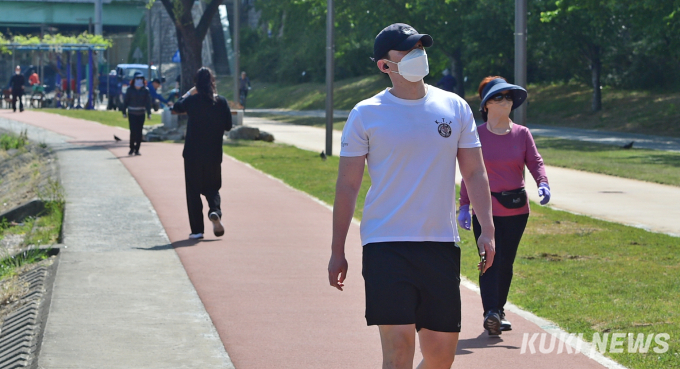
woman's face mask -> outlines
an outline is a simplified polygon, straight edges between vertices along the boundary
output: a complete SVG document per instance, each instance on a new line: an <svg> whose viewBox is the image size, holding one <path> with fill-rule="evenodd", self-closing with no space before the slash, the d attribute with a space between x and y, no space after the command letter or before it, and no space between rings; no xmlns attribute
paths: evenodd
<svg viewBox="0 0 680 369"><path fill-rule="evenodd" d="M391 71L394 73L398 73L404 77L407 80L411 82L417 82L421 80L429 74L429 68L427 55L424 49L416 48L403 57L401 61L397 63L385 59L385 61L398 65L398 71Z"/></svg>
<svg viewBox="0 0 680 369"><path fill-rule="evenodd" d="M134 85L136 88L140 88L144 86L144 83L142 79L136 79L135 78Z"/></svg>

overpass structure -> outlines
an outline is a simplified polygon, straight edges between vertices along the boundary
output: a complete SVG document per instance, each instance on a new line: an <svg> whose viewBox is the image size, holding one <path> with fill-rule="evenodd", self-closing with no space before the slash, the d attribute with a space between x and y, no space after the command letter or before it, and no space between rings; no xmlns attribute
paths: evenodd
<svg viewBox="0 0 680 369"><path fill-rule="evenodd" d="M79 33L93 27L94 21L94 0L1 0L0 5L0 29L4 31L9 29L14 33L23 33L40 34L47 28L53 32L67 33L75 31ZM144 14L145 0L102 0L103 6L103 25L105 33L134 32Z"/></svg>

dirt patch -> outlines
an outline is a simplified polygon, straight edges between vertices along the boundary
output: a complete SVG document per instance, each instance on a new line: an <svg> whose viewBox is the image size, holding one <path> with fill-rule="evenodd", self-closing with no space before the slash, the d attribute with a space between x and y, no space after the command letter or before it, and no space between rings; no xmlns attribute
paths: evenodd
<svg viewBox="0 0 680 369"><path fill-rule="evenodd" d="M540 260L553 261L558 262L566 260L586 260L592 258L587 256L575 255L571 255L567 254L563 255L548 253L540 253L540 254L525 256L519 256L522 258L528 260Z"/></svg>
<svg viewBox="0 0 680 369"><path fill-rule="evenodd" d="M581 236L586 236L602 230L600 228L592 227L587 227L575 222L567 221L542 221L539 226L531 227L527 227L525 234L532 235L559 234L575 234Z"/></svg>

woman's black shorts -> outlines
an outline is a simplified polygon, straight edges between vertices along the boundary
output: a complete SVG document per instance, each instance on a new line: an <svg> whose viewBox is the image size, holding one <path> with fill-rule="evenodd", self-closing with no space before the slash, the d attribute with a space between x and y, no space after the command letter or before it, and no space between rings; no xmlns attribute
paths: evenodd
<svg viewBox="0 0 680 369"><path fill-rule="evenodd" d="M424 328L434 331L445 332L460 332L461 324L460 275L460 249L454 242L382 242L366 244L363 248L363 274L365 282L366 304L366 319L368 325L400 325L415 324L417 330Z"/></svg>

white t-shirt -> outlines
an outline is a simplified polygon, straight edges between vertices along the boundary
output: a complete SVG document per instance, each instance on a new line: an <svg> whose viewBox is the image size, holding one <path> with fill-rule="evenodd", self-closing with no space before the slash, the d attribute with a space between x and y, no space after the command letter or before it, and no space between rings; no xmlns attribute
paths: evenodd
<svg viewBox="0 0 680 369"><path fill-rule="evenodd" d="M405 100L396 97L386 90L356 105L351 111L342 135L341 156L352 157L367 155L367 164L372 183L365 200L361 231L362 246L374 242L419 241L460 242L455 219L455 181L457 149L481 147L472 112L468 104L457 95L428 85L426 96L418 100Z"/></svg>

